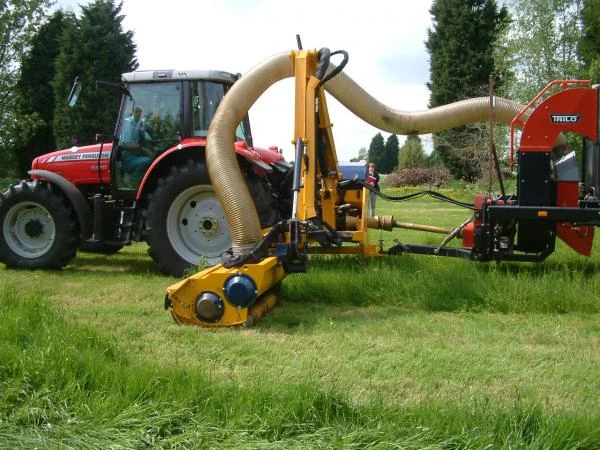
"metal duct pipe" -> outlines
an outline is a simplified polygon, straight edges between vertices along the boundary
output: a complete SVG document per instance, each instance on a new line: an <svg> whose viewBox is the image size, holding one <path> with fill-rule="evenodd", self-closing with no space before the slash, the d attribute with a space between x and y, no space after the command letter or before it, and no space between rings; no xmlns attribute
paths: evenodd
<svg viewBox="0 0 600 450"><path fill-rule="evenodd" d="M208 171L218 197L224 209L232 234L234 255L241 255L253 248L261 239L261 230L257 212L238 165L234 148L235 129L253 104L268 87L280 80L293 76L293 53L287 52L272 56L254 68L236 82L220 104L209 128L207 150ZM470 99L427 110L415 112L405 112L388 107L371 96L343 72L324 84L324 88L357 116L379 129L395 134L425 134L472 123L487 120L489 109L489 97ZM508 125L523 107L519 103L501 98L495 98L496 121ZM336 67L330 64L329 72Z"/></svg>

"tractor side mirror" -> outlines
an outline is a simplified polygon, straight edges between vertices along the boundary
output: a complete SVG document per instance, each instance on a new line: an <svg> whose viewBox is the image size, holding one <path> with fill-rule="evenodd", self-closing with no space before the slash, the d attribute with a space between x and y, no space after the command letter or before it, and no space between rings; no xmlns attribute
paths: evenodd
<svg viewBox="0 0 600 450"><path fill-rule="evenodd" d="M79 80L79 77L76 77L75 79L68 98L68 106L72 108L76 105L78 99L82 89L82 86Z"/></svg>

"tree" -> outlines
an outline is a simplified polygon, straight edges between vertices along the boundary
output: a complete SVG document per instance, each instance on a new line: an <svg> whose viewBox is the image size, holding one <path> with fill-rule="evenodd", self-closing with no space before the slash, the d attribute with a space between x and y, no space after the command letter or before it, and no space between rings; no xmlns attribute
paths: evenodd
<svg viewBox="0 0 600 450"><path fill-rule="evenodd" d="M583 63L578 53L578 47L582 35L581 16L582 0L534 0L522 1L512 0L511 9L514 20L505 38L504 44L508 66L514 75L507 86L507 95L511 98L527 104L550 82L556 79L567 79L580 78L583 73ZM597 48L597 35L590 35L593 45Z"/></svg>
<svg viewBox="0 0 600 450"><path fill-rule="evenodd" d="M398 165L398 159L399 143L398 138L395 134L391 134L388 138L385 143L383 155L380 165L378 167L378 171L381 173L391 173Z"/></svg>
<svg viewBox="0 0 600 450"><path fill-rule="evenodd" d="M13 149L19 172L24 175L31 165L31 161L37 156L54 150L56 146L53 134L53 119L55 104L54 95L51 89L40 89L41 86L50 86L55 76L55 61L60 49L59 41L64 29L68 26L74 26L74 17L57 10L39 30L32 40L30 51L25 54L22 60L20 77L16 85L16 140Z"/></svg>
<svg viewBox="0 0 600 450"><path fill-rule="evenodd" d="M121 5L116 6L112 0L97 0L87 6L82 6L81 16L75 27L67 28L61 39L61 48L57 61L57 67L54 85L54 92L56 104L54 115L54 135L58 146L69 145L73 136L77 136L81 143L93 143L97 132L112 132L117 116L119 104L118 91L112 91L94 86L97 80L120 83L121 73L137 69L135 54L136 47L133 41L132 31L123 32L122 27ZM65 102L73 81L77 75L85 85L76 108L69 109Z"/></svg>
<svg viewBox="0 0 600 450"><path fill-rule="evenodd" d="M423 149L420 137L416 135L409 135L399 152L399 157L398 168L403 169L408 169L421 168L427 166L427 157Z"/></svg>
<svg viewBox="0 0 600 450"><path fill-rule="evenodd" d="M600 36L600 0L587 0L581 12L582 24L582 31L579 42L578 52L583 61L585 73L584 77L590 77L594 83L600 82L600 41L597 36Z"/></svg>
<svg viewBox="0 0 600 450"><path fill-rule="evenodd" d="M430 106L434 107L471 97L487 95L490 74L500 77L499 67L496 67L493 49L500 35L508 23L508 13L505 7L498 8L495 0L435 0L430 10L433 20L433 28L429 30L426 47L430 55L430 81L428 85L431 92ZM479 144L479 127L462 127L435 134L434 139L435 150L453 176L457 178L472 179L478 177L480 173L471 156L464 158L462 149L476 149ZM485 154L485 148L480 153Z"/></svg>
<svg viewBox="0 0 600 450"><path fill-rule="evenodd" d="M434 136L434 142L436 146L430 162L435 163L434 157L442 160L444 166L451 174L454 178L472 181L482 178L486 172L489 156L489 137L487 124L475 124L439 133Z"/></svg>
<svg viewBox="0 0 600 450"><path fill-rule="evenodd" d="M0 154L5 160L10 154L10 150L15 140L15 119L14 115L15 103L14 86L17 80L19 72L19 61L22 55L28 48L30 40L42 22L51 3L51 0L1 0L0 5L0 129Z"/></svg>
<svg viewBox="0 0 600 450"><path fill-rule="evenodd" d="M501 31L508 25L508 11L504 7L498 10L495 0L435 0L430 10L433 17L433 29L429 29L426 47L430 55L430 81L427 85L431 91L430 106L435 107L461 99L483 95L487 95L489 74L497 74L493 50Z"/></svg>
<svg viewBox="0 0 600 450"><path fill-rule="evenodd" d="M377 133L372 139L369 148L367 161L370 163L374 163L379 173L380 171L380 167L382 164L383 159L385 150L385 146L384 139L381 133Z"/></svg>
<svg viewBox="0 0 600 450"><path fill-rule="evenodd" d="M357 156L353 158L350 159L350 162L357 162L365 160L367 160L368 154L367 150L365 147L361 147Z"/></svg>

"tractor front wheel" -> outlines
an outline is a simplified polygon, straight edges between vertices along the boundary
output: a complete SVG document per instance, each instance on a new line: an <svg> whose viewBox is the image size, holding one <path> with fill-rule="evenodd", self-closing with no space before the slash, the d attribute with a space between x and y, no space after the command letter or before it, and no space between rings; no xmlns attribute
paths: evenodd
<svg viewBox="0 0 600 450"><path fill-rule="evenodd" d="M80 241L79 234L79 227L71 207L60 193L54 191L50 184L35 180L33 181L24 181L12 186L0 196L0 261L11 267L34 269L59 269L66 265L75 255Z"/></svg>

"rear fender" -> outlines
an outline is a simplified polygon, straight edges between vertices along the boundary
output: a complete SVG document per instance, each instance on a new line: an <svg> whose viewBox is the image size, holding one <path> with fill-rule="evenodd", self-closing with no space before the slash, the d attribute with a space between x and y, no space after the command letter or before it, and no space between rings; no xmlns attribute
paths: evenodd
<svg viewBox="0 0 600 450"><path fill-rule="evenodd" d="M154 160L146 172L136 194L136 203L142 201L147 195L155 189L158 178L167 175L171 168L179 164L185 164L187 160L191 159L195 161L200 160L205 160L205 155L204 153L206 141L202 139L202 142L197 142L181 143L174 147L165 151Z"/></svg>
<svg viewBox="0 0 600 450"><path fill-rule="evenodd" d="M32 177L47 181L58 187L67 198L74 209L78 218L80 229L80 234L82 239L89 239L92 235L92 210L84 195L79 191L75 185L60 175L50 171L36 169L28 172Z"/></svg>
<svg viewBox="0 0 600 450"><path fill-rule="evenodd" d="M183 141L160 154L152 163L146 172L136 194L136 203L142 201L146 195L154 190L156 186L156 182L159 177L166 176L171 168L178 164L184 164L191 159L195 161L205 161L206 138L191 138ZM236 142L235 150L238 156L249 161L259 174L271 173L273 169L270 165L266 163L260 152L254 150L247 147L242 141ZM274 161L284 158L273 151L269 151L273 156Z"/></svg>

